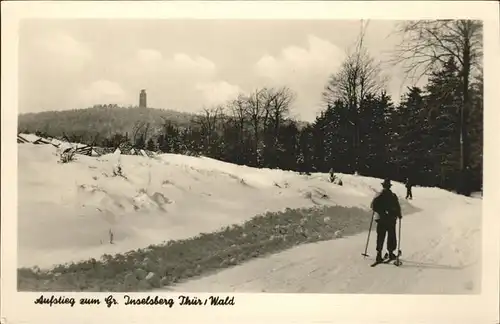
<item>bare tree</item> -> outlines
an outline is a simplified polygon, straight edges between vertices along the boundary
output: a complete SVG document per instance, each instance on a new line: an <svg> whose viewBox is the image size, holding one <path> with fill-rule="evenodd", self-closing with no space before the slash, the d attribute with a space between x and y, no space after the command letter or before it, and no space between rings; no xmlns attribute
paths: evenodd
<svg viewBox="0 0 500 324"><path fill-rule="evenodd" d="M359 115L362 102L368 95L377 93L383 90L386 81L381 72L381 64L374 59L368 52L363 43L367 27L361 20L361 28L358 40L355 44L354 50L348 50L346 57L337 73L331 76L327 84L323 93L323 101L329 106L333 106L336 101L340 101L347 105L349 113L348 120L353 129L352 145L355 152L355 157L354 166L357 170L359 152L357 152L360 142L360 120Z"/></svg>
<svg viewBox="0 0 500 324"><path fill-rule="evenodd" d="M450 89L450 91L460 90L462 101L459 112L460 144L460 159L461 179L458 191L463 194L470 195L470 190L468 185L469 149L467 120L471 102L470 93L470 85L473 75L482 69L483 39L483 26L481 21L473 20L420 20L404 22L398 26L397 31L403 38L395 53L394 63L403 63L406 72L410 77L418 79L425 75L429 75L434 69L443 65L452 57L456 62L459 75L461 80L460 89Z"/></svg>
<svg viewBox="0 0 500 324"><path fill-rule="evenodd" d="M282 87L276 90L274 89L269 89L267 97L268 101L266 102L268 109L266 109L270 112L274 138L275 142L278 142L279 131L282 121L288 116L290 112L290 108L296 97L295 93L291 89L287 87Z"/></svg>
<svg viewBox="0 0 500 324"><path fill-rule="evenodd" d="M235 120L238 130L241 142L243 140L245 127L247 120L247 113L246 115L248 99L245 95L241 94L236 98L228 104L231 114Z"/></svg>
<svg viewBox="0 0 500 324"><path fill-rule="evenodd" d="M261 88L263 89L258 89L248 96L247 101L246 110L246 114L250 122L254 137L254 151L255 155L256 163L259 163L258 153L261 141L260 136L260 132L262 128L262 125L266 123L267 117L269 113L266 109L266 88Z"/></svg>
<svg viewBox="0 0 500 324"><path fill-rule="evenodd" d="M132 133L132 142L134 146L137 141L138 137L141 131L145 125L145 123L140 121L137 121L134 125Z"/></svg>
<svg viewBox="0 0 500 324"><path fill-rule="evenodd" d="M204 136L205 145L205 149L209 149L213 144L213 137L217 130L217 128L222 118L223 114L223 106L216 106L209 108L204 108L201 114L195 117L194 123L200 127L201 131Z"/></svg>
<svg viewBox="0 0 500 324"><path fill-rule="evenodd" d="M151 125L149 122L141 121L137 121L134 126L133 131L132 140L132 144L135 148L139 143L139 146L145 146L149 133L151 129ZM143 147L138 147L141 148L145 148Z"/></svg>

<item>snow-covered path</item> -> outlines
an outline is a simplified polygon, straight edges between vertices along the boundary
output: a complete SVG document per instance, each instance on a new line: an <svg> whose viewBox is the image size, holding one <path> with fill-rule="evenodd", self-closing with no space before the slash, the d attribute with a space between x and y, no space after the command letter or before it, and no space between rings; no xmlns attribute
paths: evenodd
<svg viewBox="0 0 500 324"><path fill-rule="evenodd" d="M188 292L200 291L296 293L395 293L418 294L462 294L481 293L481 199L468 199L449 194L449 199L439 199L440 203L432 203L432 195L420 202L414 201L423 211L404 218L402 224L402 235L403 265L398 268L389 264L383 264L371 269L369 265L373 260L361 257L366 241L366 233L346 238L300 246L266 258L258 259L204 278L194 280L168 288L168 290ZM375 232L371 233L369 254L374 256Z"/></svg>

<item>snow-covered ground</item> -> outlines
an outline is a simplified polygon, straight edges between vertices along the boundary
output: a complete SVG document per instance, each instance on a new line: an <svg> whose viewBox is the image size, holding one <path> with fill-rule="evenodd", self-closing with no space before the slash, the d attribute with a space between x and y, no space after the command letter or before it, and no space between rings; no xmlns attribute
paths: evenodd
<svg viewBox="0 0 500 324"><path fill-rule="evenodd" d="M343 187L330 184L326 174L301 175L292 172L244 167L207 158L165 154L152 159L140 156L110 155L99 157L77 156L77 161L66 164L57 163L56 148L50 145L18 144L19 166L18 266L46 266L126 251L173 239L187 238L202 232L210 232L229 224L243 222L261 212L318 205L340 205L367 208L376 191L380 190L380 179L342 174ZM481 287L481 199L462 197L440 189L415 187L412 191L415 199L409 203L422 210L404 218L402 234L403 266L381 265L373 269L368 266L372 262L361 257L366 241L366 233L331 241L300 246L278 254L255 260L210 276L189 281L170 289L181 291L293 292L400 293L474 293ZM112 176L114 167L119 160L126 178ZM405 189L402 184L394 183L393 190L404 199ZM374 254L375 233L371 234L369 254ZM114 234L114 245L108 242L110 229Z"/></svg>
<svg viewBox="0 0 500 324"><path fill-rule="evenodd" d="M66 164L60 164L56 155L56 148L50 145L18 144L18 238L19 244L18 265L46 267L61 263L99 257L103 254L119 253L165 241L190 237L202 232L211 232L227 225L243 222L260 213L278 210L328 204L366 207L372 191L364 192L352 185L337 186L327 182L327 175L319 174L308 176L286 171L256 169L222 162L208 158L166 154L153 158L112 154L99 157L77 156L77 160ZM120 161L126 179L113 176L113 168ZM109 230L114 234L114 244L109 244ZM331 199L322 199L326 193Z"/></svg>

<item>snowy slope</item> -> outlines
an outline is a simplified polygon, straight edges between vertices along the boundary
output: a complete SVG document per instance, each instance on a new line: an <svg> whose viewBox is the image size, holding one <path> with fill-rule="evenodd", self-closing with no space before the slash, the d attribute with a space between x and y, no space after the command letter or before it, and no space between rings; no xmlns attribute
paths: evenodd
<svg viewBox="0 0 500 324"><path fill-rule="evenodd" d="M111 254L123 252L170 240L190 237L202 232L211 232L229 224L243 222L260 213L285 209L321 205L367 206L367 195L373 196L372 191L363 192L353 186L338 187L327 182L327 176L323 174L304 176L291 172L250 168L226 163L208 158L166 154L151 158L110 154L98 158L78 155L76 161L66 164L58 164L57 149L51 145L18 144L18 240L19 244L18 265L47 267L60 263L100 257L104 253ZM123 172L127 179L113 176L113 168L119 161L122 166ZM115 244L109 244L109 230L113 231ZM322 198L325 193L330 199Z"/></svg>
<svg viewBox="0 0 500 324"><path fill-rule="evenodd" d="M398 268L389 264L383 264L374 268L368 267L374 258L365 259L360 255L365 246L367 233L357 235L343 239L304 245L266 258L254 260L247 263L204 278L192 280L164 290L189 292L198 291L297 293L368 293L451 294L462 294L479 293L481 288L481 199L461 197L442 190L430 188L415 188L413 204L423 210L404 218L402 225L402 237L403 265ZM366 191L379 185L379 180L360 177L356 178L347 176L346 182ZM369 253L374 257L375 232L373 232L370 241ZM404 187L396 183L394 191L401 195L404 194Z"/></svg>
<svg viewBox="0 0 500 324"><path fill-rule="evenodd" d="M19 144L19 169L18 265L48 267L55 264L128 251L169 240L186 238L202 232L211 232L227 225L245 221L261 212L318 205L340 205L367 208L376 191L380 190L381 179L341 174L344 186L340 187L329 183L325 174L301 175L292 172L244 167L207 158L165 154L152 159L140 156L110 155L99 157L78 156L77 161L60 165L52 145ZM272 256L254 260L207 277L192 280L169 289L180 291L295 292L430 293L471 293L480 288L480 251L481 199L462 197L440 189L418 187L413 189L415 199L409 203L422 210L404 218L402 246L404 265L400 269L388 264L370 268L371 260L364 260L360 254L365 248L366 233L331 241L300 246ZM112 176L113 167L120 162L127 179ZM395 183L392 189L403 198L406 190L402 184ZM374 254L375 233L372 232L369 254ZM114 234L115 244L108 244L110 229Z"/></svg>

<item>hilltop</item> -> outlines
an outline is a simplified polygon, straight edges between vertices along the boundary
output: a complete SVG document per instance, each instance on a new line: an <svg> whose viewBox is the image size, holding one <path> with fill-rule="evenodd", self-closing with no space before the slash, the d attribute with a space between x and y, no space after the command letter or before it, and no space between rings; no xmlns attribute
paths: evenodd
<svg viewBox="0 0 500 324"><path fill-rule="evenodd" d="M60 111L46 111L38 113L27 113L18 115L18 128L21 133L34 133L39 132L43 134L47 134L53 137L60 137L65 133L79 137L84 136L83 140L88 140L85 137L93 138L97 136L99 137L108 138L117 133L123 134L127 133L132 134L134 127L138 122L150 122L152 129L156 129L161 126L167 121L178 127L186 127L190 125L195 114L166 109L129 107L129 108L114 106L109 107L97 106L89 108Z"/></svg>

